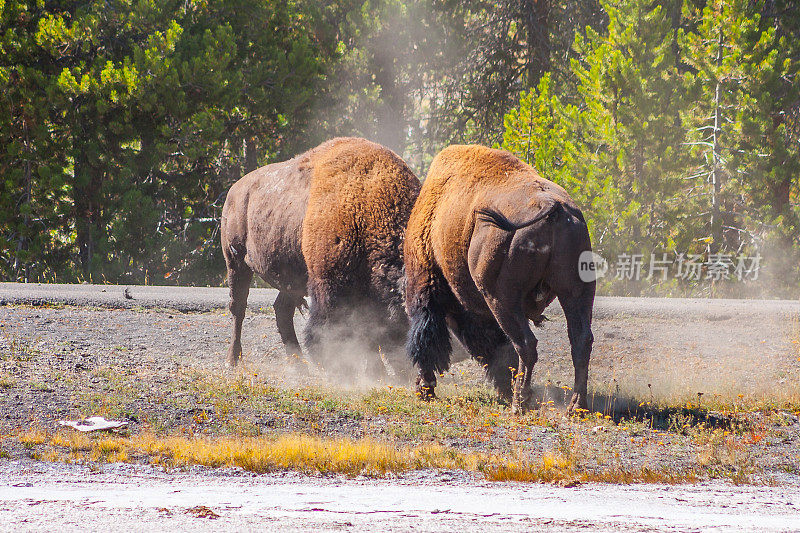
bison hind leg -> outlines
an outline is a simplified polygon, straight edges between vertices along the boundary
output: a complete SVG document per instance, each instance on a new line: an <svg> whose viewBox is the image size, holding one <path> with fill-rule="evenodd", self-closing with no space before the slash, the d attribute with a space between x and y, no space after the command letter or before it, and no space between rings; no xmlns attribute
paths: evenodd
<svg viewBox="0 0 800 533"><path fill-rule="evenodd" d="M473 358L483 365L487 375L502 399L510 401L512 394L514 377L517 372L519 358L508 338L493 318L481 316L470 312L463 312L453 316L455 323L454 333Z"/></svg>
<svg viewBox="0 0 800 533"><path fill-rule="evenodd" d="M559 300L565 314L575 374L575 380L573 390L573 395L568 408L568 412L573 412L577 409L588 409L587 387L589 362L594 338L591 329L593 299L594 301L594 285L586 284L582 292L577 295L569 294L559 294Z"/></svg>
<svg viewBox="0 0 800 533"><path fill-rule="evenodd" d="M253 271L243 262L237 262L232 260L228 260L227 276L230 293L229 309L232 315L233 323L231 343L228 352L228 365L232 367L236 366L242 354L241 337L242 324L244 319L247 306L247 299L249 294L249 290L253 275Z"/></svg>

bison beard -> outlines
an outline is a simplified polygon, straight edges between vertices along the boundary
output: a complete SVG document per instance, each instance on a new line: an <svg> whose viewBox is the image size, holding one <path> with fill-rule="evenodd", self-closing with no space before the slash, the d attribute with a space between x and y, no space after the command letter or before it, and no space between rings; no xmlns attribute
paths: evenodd
<svg viewBox="0 0 800 533"><path fill-rule="evenodd" d="M345 324L349 322L363 331L351 331L356 336L367 339L373 358L378 360L377 348L400 347L408 327L401 290L403 268L402 247L404 229L420 187L419 180L396 154L381 146L362 139L340 137L287 161L264 166L241 179L230 188L222 213L221 237L231 295L230 306L234 326L227 360L233 367L241 356L241 330L250 283L254 272L279 291L274 307L278 330L289 354L301 354L293 322L294 310L304 305L304 296L310 295L310 315L306 331L306 345L312 356L323 351L326 329L335 328L337 338L348 334Z"/></svg>
<svg viewBox="0 0 800 533"><path fill-rule="evenodd" d="M579 209L561 187L540 177L534 169L507 152L478 146L451 146L436 156L411 215L407 228L404 256L406 271L406 308L411 322L407 345L410 360L419 368L418 393L424 398L433 397L437 374L448 369L451 349L448 327L477 362L481 363L501 395L511 398L514 412L523 411L529 398L532 369L538 358L537 341L528 322L541 323L544 309L557 297L565 313L575 370L575 387L570 409L585 407L589 360L592 342L591 321L595 284L582 282L578 274L578 258L582 252L591 249L586 223Z"/></svg>

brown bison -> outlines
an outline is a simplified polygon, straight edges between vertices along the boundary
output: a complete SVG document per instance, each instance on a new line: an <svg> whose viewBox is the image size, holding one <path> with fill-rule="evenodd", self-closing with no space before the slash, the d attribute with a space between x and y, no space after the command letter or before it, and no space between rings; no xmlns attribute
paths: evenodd
<svg viewBox="0 0 800 533"><path fill-rule="evenodd" d="M508 152L479 146L451 146L436 155L409 220L405 241L406 309L411 321L406 350L419 371L418 394L432 398L437 374L449 368L451 348L448 327L477 361L481 362L500 393L512 399L512 411L521 412L530 398L530 379L537 356L537 341L528 323L541 324L543 311L557 296L566 316L576 380L569 410L586 407L588 366L593 339L591 328L595 281L583 282L579 275L579 255L592 249L584 216L563 188L539 176L536 170Z"/></svg>
<svg viewBox="0 0 800 533"><path fill-rule="evenodd" d="M279 291L274 307L278 330L288 353L301 353L293 322L294 310L304 305L306 294L310 296L310 315L306 331L306 345L313 354L322 330L356 310L369 317L372 331L379 331L389 341L399 338L400 347L408 327L401 290L403 268L402 247L404 229L420 187L419 180L401 159L389 149L363 139L338 137L288 161L267 165L244 176L231 187L222 211L221 238L230 289L230 310L233 316L232 339L228 354L228 363L235 366L241 355L241 330L250 284L254 272Z"/></svg>

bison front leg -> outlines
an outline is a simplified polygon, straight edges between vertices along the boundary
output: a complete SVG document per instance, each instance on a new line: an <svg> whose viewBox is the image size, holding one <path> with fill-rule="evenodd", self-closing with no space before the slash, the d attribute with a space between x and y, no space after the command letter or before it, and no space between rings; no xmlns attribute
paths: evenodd
<svg viewBox="0 0 800 533"><path fill-rule="evenodd" d="M472 357L485 368L486 374L493 383L500 397L508 401L512 401L514 377L517 373L518 357L507 336L498 325L494 317L478 315L467 311L462 311L450 315L452 318L451 329Z"/></svg>
<svg viewBox="0 0 800 533"><path fill-rule="evenodd" d="M253 275L253 271L247 266L242 264L236 267L228 266L228 282L230 290L230 296L229 309L232 315L233 324L231 342L228 352L227 362L229 366L235 367L242 355L241 334L242 325L246 311L250 285Z"/></svg>
<svg viewBox="0 0 800 533"><path fill-rule="evenodd" d="M416 389L418 396L422 399L430 399L435 398L436 374L444 372L449 368L451 347L450 339L444 313L434 304L429 300L425 301L418 299L409 310L410 326L407 343L407 352L413 364L418 367L419 373L416 383Z"/></svg>
<svg viewBox="0 0 800 533"><path fill-rule="evenodd" d="M307 285L309 298L309 317L304 332L305 345L310 358L320 364L324 364L324 352L330 352L322 344L334 321L334 311L339 303L337 296L329 285L311 276Z"/></svg>

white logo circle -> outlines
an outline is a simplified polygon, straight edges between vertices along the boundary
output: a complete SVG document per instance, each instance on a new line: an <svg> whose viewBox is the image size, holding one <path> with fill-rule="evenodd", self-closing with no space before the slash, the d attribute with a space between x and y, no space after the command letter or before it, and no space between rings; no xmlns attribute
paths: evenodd
<svg viewBox="0 0 800 533"><path fill-rule="evenodd" d="M601 255L588 250L581 253L579 257L579 277L583 282L588 283L596 280L604 276L608 270L609 266L607 261Z"/></svg>

